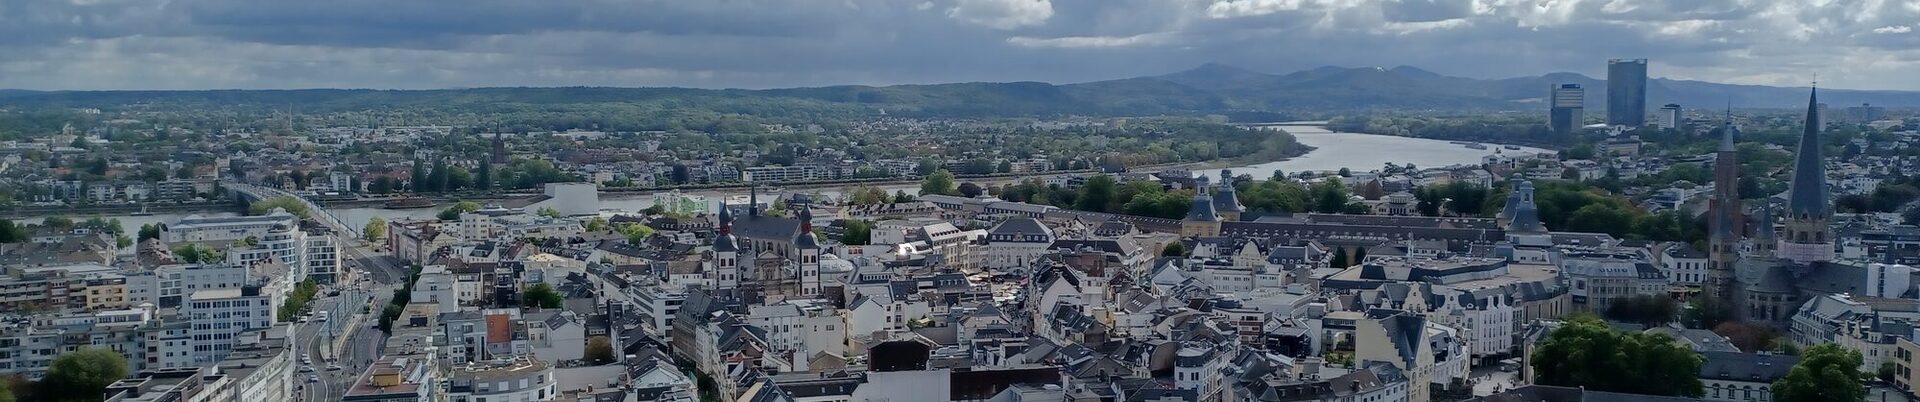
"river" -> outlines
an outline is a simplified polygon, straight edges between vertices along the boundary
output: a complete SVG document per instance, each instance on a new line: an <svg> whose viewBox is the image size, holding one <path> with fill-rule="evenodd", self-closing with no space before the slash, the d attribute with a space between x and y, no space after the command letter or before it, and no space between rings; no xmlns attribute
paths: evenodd
<svg viewBox="0 0 1920 402"><path fill-rule="evenodd" d="M1358 171L1378 170L1389 162L1402 165L1410 163L1422 168L1464 164L1477 164L1484 156L1499 153L1538 153L1552 151L1530 147L1522 147L1518 150L1503 149L1503 145L1487 143L1485 149L1474 149L1441 140L1328 131L1322 127L1287 125L1282 128L1294 135L1299 142L1316 148L1308 154L1284 160L1234 167L1235 174L1249 174L1261 178L1269 177L1274 170L1278 169L1290 174L1301 171L1336 171L1343 167ZM440 208L427 208L398 210L379 208L351 208L334 210L337 216L349 225L362 226L375 215L387 220L433 217ZM604 194L600 204L603 210L636 211L652 206L657 195L622 195L616 198ZM129 234L136 233L140 225L157 222L173 222L190 214L179 213L144 216L117 216ZM724 196L745 194L743 190L701 190L687 192L715 201ZM913 194L918 186L881 186L888 194L900 189ZM232 216L234 212L221 211L201 213L210 216ZM39 223L43 216L15 220L21 223ZM829 196L838 196L839 191L825 190L818 193ZM1218 171L1194 172L1212 178ZM74 220L84 220L84 215Z"/></svg>
<svg viewBox="0 0 1920 402"><path fill-rule="evenodd" d="M1532 154L1553 151L1531 147L1521 147L1517 150L1504 149L1502 144L1484 143L1486 149L1475 149L1443 140L1329 131L1323 127L1301 126L1284 126L1284 130L1291 134L1301 143L1316 148L1307 154L1286 160L1234 167L1235 174L1249 174L1257 178L1268 178L1276 168L1288 174L1303 171L1336 171L1344 167L1354 171L1368 171L1380 169L1390 162L1399 165L1413 164L1420 169L1463 164L1478 164L1484 156L1500 153ZM1217 172L1194 172L1213 179Z"/></svg>

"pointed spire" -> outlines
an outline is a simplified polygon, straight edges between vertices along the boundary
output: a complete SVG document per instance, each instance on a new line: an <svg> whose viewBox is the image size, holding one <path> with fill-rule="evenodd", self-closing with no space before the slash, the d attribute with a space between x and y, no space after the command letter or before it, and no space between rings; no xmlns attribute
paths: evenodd
<svg viewBox="0 0 1920 402"><path fill-rule="evenodd" d="M749 209L748 207L749 218L754 218L759 216L759 204L757 200L757 186L751 186L750 190Z"/></svg>
<svg viewBox="0 0 1920 402"><path fill-rule="evenodd" d="M1821 150L1817 88L1810 90L1809 101L1802 135L1797 150L1788 208L1789 216L1796 219L1813 217L1820 218L1830 216L1831 212L1828 190L1826 184L1824 161Z"/></svg>
<svg viewBox="0 0 1920 402"><path fill-rule="evenodd" d="M810 211L810 205L801 202L796 208L795 217L799 222L799 226L795 241L795 247L799 249L815 249L819 248L817 236L813 231L812 218Z"/></svg>
<svg viewBox="0 0 1920 402"><path fill-rule="evenodd" d="M1775 222L1773 208L1771 203L1762 207L1760 219L1755 228L1755 233L1754 237L1755 241L1770 244L1775 240Z"/></svg>
<svg viewBox="0 0 1920 402"><path fill-rule="evenodd" d="M737 239L731 232L733 217L727 205L722 201L718 215L718 234L714 237L713 250L716 252L733 252L738 250L738 246Z"/></svg>
<svg viewBox="0 0 1920 402"><path fill-rule="evenodd" d="M1723 122L1722 135L1721 141L1718 150L1722 152L1732 152L1736 151L1735 140L1736 129L1732 123L1730 102Z"/></svg>

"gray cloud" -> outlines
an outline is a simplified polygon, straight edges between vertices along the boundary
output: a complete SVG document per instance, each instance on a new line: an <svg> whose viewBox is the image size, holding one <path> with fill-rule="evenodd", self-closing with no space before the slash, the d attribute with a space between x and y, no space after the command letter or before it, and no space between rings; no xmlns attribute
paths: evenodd
<svg viewBox="0 0 1920 402"><path fill-rule="evenodd" d="M1823 5L1771 0L561 0L340 0L319 2L280 0L0 0L0 88L63 89L151 89L332 87L421 88L567 85L749 87L1027 80L1077 82L1164 73L1216 61L1272 73L1330 65L1413 65L1448 74L1487 78L1569 71L1599 75L1607 58L1650 57L1655 76L1756 84L1802 84L1818 73L1824 86L1920 90L1920 3L1883 0L1836 0Z"/></svg>

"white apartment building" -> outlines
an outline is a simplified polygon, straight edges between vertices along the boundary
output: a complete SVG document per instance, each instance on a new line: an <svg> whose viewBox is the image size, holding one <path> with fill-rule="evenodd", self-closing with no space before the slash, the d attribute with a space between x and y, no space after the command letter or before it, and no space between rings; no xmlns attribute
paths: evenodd
<svg viewBox="0 0 1920 402"><path fill-rule="evenodd" d="M185 297L193 292L208 289L237 289L247 281L248 271L244 266L224 264L177 264L157 267L149 271L126 273L126 285L129 305L137 306L143 303L151 303L160 307L180 307L184 302Z"/></svg>
<svg viewBox="0 0 1920 402"><path fill-rule="evenodd" d="M297 226L298 217L280 208L276 208L265 215L230 217L207 217L199 215L190 215L166 226L166 230L161 233L161 239L167 243L194 242L211 242L240 240L250 236L259 237L265 235L277 225L291 228Z"/></svg>
<svg viewBox="0 0 1920 402"><path fill-rule="evenodd" d="M553 378L552 367L538 359L527 356L520 356L504 363L455 365L448 374L447 390L448 398L454 401L545 401L557 398L557 384Z"/></svg>
<svg viewBox="0 0 1920 402"><path fill-rule="evenodd" d="M266 263L277 263L289 267L291 276L304 279L307 275L306 269L306 233L292 226L273 226L263 235L250 237L254 243L250 246L242 244L237 244L227 250L228 263L241 266L250 266Z"/></svg>
<svg viewBox="0 0 1920 402"><path fill-rule="evenodd" d="M343 269L338 237L329 230L323 229L307 232L302 247L305 277L311 278L320 283L334 283L348 280L341 276L346 273Z"/></svg>
<svg viewBox="0 0 1920 402"><path fill-rule="evenodd" d="M831 172L814 165L796 165L794 166L772 166L750 167L741 170L742 181L749 182L779 182L806 181L831 179Z"/></svg>
<svg viewBox="0 0 1920 402"><path fill-rule="evenodd" d="M1035 261L1050 252L1049 247L1056 238L1053 231L1036 219L1023 217L1006 220L989 230L986 237L987 243L984 250L983 267L991 271L995 271L1028 267Z"/></svg>
<svg viewBox="0 0 1920 402"><path fill-rule="evenodd" d="M281 296L260 287L249 286L235 289L222 289L202 290L191 293L182 313L192 325L189 333L192 338L193 360L200 364L210 364L224 360L234 347L236 337L249 330L264 330L272 327Z"/></svg>
<svg viewBox="0 0 1920 402"><path fill-rule="evenodd" d="M1707 273L1706 267L1707 259L1705 254L1686 245L1677 243L1670 246L1660 255L1661 269L1674 285L1699 286L1704 283Z"/></svg>

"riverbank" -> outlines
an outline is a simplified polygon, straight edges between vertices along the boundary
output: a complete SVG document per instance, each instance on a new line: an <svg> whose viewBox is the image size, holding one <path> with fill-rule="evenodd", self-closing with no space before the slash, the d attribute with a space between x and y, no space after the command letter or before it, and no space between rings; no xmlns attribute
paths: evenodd
<svg viewBox="0 0 1920 402"><path fill-rule="evenodd" d="M186 203L172 204L162 203L74 206L37 206L19 207L0 210L0 219L17 219L53 216L76 216L80 217L101 216L119 216L136 215L142 212L149 214L163 214L186 213L206 211L233 212L245 212L246 208L234 203L222 201L220 202Z"/></svg>

